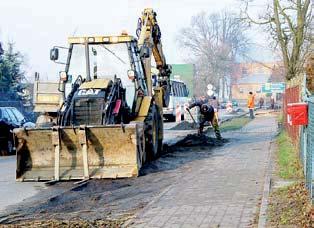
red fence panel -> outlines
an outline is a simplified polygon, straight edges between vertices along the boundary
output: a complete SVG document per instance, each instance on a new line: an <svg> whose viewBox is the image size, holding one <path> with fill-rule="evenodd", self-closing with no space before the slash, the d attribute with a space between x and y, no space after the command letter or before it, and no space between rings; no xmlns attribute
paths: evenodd
<svg viewBox="0 0 314 228"><path fill-rule="evenodd" d="M298 145L299 141L299 138L300 126L291 126L287 121L287 104L290 103L295 103L300 102L300 87L298 86L294 86L296 87L287 88L285 91L283 98L283 112L284 126L288 134L292 140L295 145Z"/></svg>

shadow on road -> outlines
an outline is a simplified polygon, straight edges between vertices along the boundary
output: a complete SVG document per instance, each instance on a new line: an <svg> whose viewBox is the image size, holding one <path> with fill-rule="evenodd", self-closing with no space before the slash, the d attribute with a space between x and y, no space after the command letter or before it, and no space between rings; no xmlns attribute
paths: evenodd
<svg viewBox="0 0 314 228"><path fill-rule="evenodd" d="M11 210L10 214L15 216L8 216L4 223L19 223L31 220L44 220L51 219L62 220L81 219L85 220L110 219L119 219L127 214L133 214L140 210L165 189L181 178L182 174L189 169L189 163L211 157L220 156L214 154L212 148L223 145L227 140L221 142L213 138L205 137L201 138L194 135L189 135L172 146L165 145L164 152L159 158L144 166L141 170L141 174L138 178L120 179L111 179L91 180L83 187L67 191L60 195L51 197L41 202L22 204ZM61 182L49 188L56 188L68 183Z"/></svg>

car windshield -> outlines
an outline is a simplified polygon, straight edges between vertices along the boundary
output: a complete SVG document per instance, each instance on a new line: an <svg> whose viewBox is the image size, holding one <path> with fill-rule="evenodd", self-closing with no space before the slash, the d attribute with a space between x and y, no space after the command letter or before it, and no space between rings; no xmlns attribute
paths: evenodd
<svg viewBox="0 0 314 228"><path fill-rule="evenodd" d="M128 105L132 106L134 98L135 92L135 85L133 81L128 78L127 73L131 68L131 66L128 47L127 43L116 43L114 44L89 44L90 74L92 79L95 78L100 78L109 79L113 80L115 76L121 79L123 87L126 88L126 98ZM84 78L86 78L86 67L85 50L84 45L73 45L71 60L68 73L72 78L73 83L76 79L79 74Z"/></svg>
<svg viewBox="0 0 314 228"><path fill-rule="evenodd" d="M25 121L25 118L17 109L13 108L11 110L14 115L16 118L18 122L22 122Z"/></svg>

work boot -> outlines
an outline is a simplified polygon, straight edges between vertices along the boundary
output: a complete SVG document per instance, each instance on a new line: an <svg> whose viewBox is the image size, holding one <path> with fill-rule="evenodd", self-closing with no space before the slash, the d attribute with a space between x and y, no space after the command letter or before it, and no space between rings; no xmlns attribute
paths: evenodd
<svg viewBox="0 0 314 228"><path fill-rule="evenodd" d="M198 130L198 134L199 136L203 135L203 128L200 127Z"/></svg>
<svg viewBox="0 0 314 228"><path fill-rule="evenodd" d="M214 131L215 135L218 140L222 140L222 136L221 136L218 124L213 124Z"/></svg>
<svg viewBox="0 0 314 228"><path fill-rule="evenodd" d="M219 130L215 130L215 135L218 140L222 140L222 137Z"/></svg>

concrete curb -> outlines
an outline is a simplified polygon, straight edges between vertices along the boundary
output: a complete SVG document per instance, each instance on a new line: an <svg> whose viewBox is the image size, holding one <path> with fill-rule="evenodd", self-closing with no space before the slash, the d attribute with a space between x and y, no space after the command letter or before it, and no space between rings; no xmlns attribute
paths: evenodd
<svg viewBox="0 0 314 228"><path fill-rule="evenodd" d="M269 202L269 196L271 187L271 183L272 165L272 161L271 159L274 148L273 143L274 145L274 141L271 141L269 149L268 158L268 162L265 177L264 182L264 186L262 200L260 207L259 217L258 224L258 228L262 228L266 227L267 219L267 210Z"/></svg>

